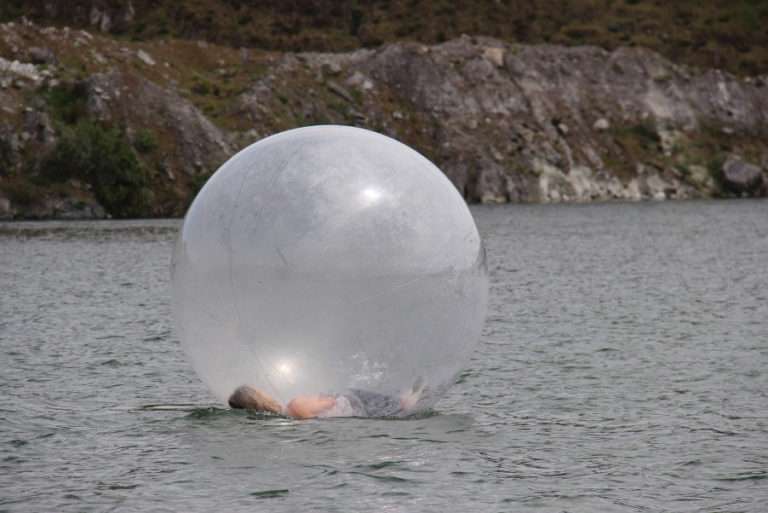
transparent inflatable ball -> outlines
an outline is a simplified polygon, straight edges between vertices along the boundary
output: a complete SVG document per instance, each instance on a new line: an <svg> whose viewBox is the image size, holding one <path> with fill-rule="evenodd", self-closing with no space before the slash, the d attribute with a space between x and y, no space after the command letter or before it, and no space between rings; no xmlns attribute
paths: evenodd
<svg viewBox="0 0 768 513"><path fill-rule="evenodd" d="M172 305L177 333L198 376L224 405L239 386L249 386L283 407L296 397L350 398L355 415L406 415L430 408L455 381L470 360L484 321L488 289L484 246L469 209L455 187L438 168L414 150L386 136L354 127L317 126L286 131L266 138L237 153L212 175L191 204L181 227L172 258Z"/></svg>

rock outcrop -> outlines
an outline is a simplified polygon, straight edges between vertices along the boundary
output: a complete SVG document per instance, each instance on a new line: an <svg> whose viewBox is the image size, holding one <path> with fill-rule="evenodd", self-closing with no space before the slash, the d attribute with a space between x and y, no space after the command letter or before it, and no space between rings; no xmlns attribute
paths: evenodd
<svg viewBox="0 0 768 513"><path fill-rule="evenodd" d="M763 171L759 166L745 162L740 159L731 157L723 164L722 171L723 180L724 184L728 189L737 194L753 195L759 195L764 184Z"/></svg>
<svg viewBox="0 0 768 513"><path fill-rule="evenodd" d="M128 138L132 140L138 131L151 130L174 142L162 157L165 161L164 170L171 181L179 171L191 176L217 165L233 151L224 133L188 101L145 78L135 71L112 70L105 73L95 73L87 82L87 102L90 115L97 119L111 122L123 127Z"/></svg>
<svg viewBox="0 0 768 513"><path fill-rule="evenodd" d="M490 39L465 37L436 46L388 45L375 52L358 52L347 55L304 55L299 57L317 74L331 63L347 71L336 80L350 87L363 82L366 99L360 102L358 116L395 136L408 135L397 116L382 118L381 106L393 97L425 136L415 138L415 144L432 157L470 201L495 202L520 201L586 201L593 200L690 198L714 194L715 180L697 176L696 167L715 155L700 150L701 139L738 141L727 150L738 152L740 143L765 153L763 141L768 135L768 89L764 81L757 86L716 71L693 75L644 49L621 49L611 52L594 47L512 46ZM751 186L747 191L757 194L759 189Z"/></svg>
<svg viewBox="0 0 768 513"><path fill-rule="evenodd" d="M71 83L84 87L85 116L117 127L151 172L152 215L180 215L204 178L237 149L273 132L301 125L328 123L352 124L385 133L410 144L440 166L468 201L483 203L667 199L768 194L768 76L743 79L715 70L694 73L641 48L622 48L611 52L595 47L530 46L512 45L490 38L463 37L434 46L406 43L340 54L320 53L283 54L218 48L201 42L122 43L80 31L8 24L0 28L0 217L75 216L80 206L84 217L107 215L94 206L88 184L58 185L51 189L28 187L24 177L35 172L35 156L54 144L64 122L53 92ZM79 68L72 68L73 55L80 56ZM35 202L35 192L45 196Z"/></svg>

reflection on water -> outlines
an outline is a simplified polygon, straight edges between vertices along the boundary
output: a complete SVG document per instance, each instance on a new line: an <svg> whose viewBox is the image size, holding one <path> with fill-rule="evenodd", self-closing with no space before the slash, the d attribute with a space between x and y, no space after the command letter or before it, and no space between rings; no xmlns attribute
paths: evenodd
<svg viewBox="0 0 768 513"><path fill-rule="evenodd" d="M430 414L410 419L334 419L298 421L219 408L191 370L170 327L168 265L178 221L60 223L0 223L0 511L256 510L301 511L393 510L398 511L761 511L768 502L768 374L768 222L768 201L481 207L472 209L487 242L492 299L484 334L469 369Z"/></svg>

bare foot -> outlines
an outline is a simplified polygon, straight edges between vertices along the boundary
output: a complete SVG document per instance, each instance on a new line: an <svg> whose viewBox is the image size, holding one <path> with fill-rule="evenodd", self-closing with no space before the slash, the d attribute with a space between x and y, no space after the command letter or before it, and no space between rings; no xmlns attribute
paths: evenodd
<svg viewBox="0 0 768 513"><path fill-rule="evenodd" d="M425 391L426 387L422 377L418 376L412 381L411 386L405 391L401 392L400 407L404 410L410 410L417 404Z"/></svg>

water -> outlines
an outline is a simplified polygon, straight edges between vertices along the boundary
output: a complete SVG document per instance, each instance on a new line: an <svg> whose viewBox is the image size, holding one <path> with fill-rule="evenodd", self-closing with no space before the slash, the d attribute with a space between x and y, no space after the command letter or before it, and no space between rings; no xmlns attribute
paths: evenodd
<svg viewBox="0 0 768 513"><path fill-rule="evenodd" d="M179 221L0 223L0 511L575 511L766 511L768 501L768 201L745 201L482 207L473 210L487 243L492 285L488 322L470 368L431 414L408 420L335 419L294 421L220 409L190 369L171 328L168 283L169 255Z"/></svg>

